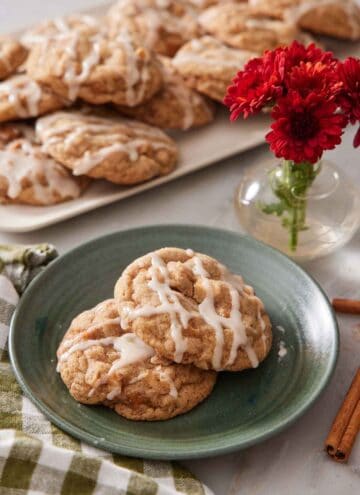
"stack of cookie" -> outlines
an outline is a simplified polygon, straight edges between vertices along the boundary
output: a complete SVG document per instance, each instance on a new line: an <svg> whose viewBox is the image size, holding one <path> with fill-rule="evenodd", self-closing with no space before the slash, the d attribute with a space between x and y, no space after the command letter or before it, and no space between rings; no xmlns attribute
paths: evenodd
<svg viewBox="0 0 360 495"><path fill-rule="evenodd" d="M250 286L245 285L241 277L230 272L220 262L206 255L177 248L163 248L135 260L124 270L116 284L114 297L79 315L73 320L57 351L58 369L65 384L74 398L83 404L108 406L124 417L135 420L164 420L189 411L206 398L215 386L217 373L221 371L235 372L256 367L269 353L272 342L271 324L263 304Z"/></svg>
<svg viewBox="0 0 360 495"><path fill-rule="evenodd" d="M83 15L75 15L42 23L24 34L20 42L6 37L0 37L0 125L0 202L48 205L78 197L90 179L103 179L119 185L133 185L171 172L177 164L178 152L176 142L161 129L185 130L208 124L214 120L215 102L221 102L232 77L251 58L268 49L287 44L296 39L306 43L312 39L306 31L352 40L360 39L360 11L354 0L165 0L118 0L101 19ZM60 185L52 172L54 162L56 169L74 185L59 194ZM31 135L17 123L22 120L36 132ZM36 166L29 167L29 155Z"/></svg>

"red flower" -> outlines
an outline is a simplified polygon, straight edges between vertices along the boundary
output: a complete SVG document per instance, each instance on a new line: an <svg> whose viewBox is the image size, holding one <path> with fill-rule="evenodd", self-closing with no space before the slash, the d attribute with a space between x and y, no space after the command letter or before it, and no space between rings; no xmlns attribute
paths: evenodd
<svg viewBox="0 0 360 495"><path fill-rule="evenodd" d="M228 88L227 93L224 99L224 104L230 108L231 114L230 119L234 122L242 113L245 119L250 115L258 113L265 105L270 103L283 94L284 65L285 61L283 49L265 52L262 58L254 58L247 63L242 71L238 72L233 81L232 85Z"/></svg>
<svg viewBox="0 0 360 495"><path fill-rule="evenodd" d="M286 69L291 70L294 66L298 66L302 62L308 62L315 63L320 62L327 65L335 61L332 52L327 52L318 47L313 43L312 43L307 46L305 46L297 41L294 41L286 50Z"/></svg>
<svg viewBox="0 0 360 495"><path fill-rule="evenodd" d="M339 99L339 103L345 113L349 118L352 124L360 120L360 60L350 57L343 62L339 64L338 72L341 80L343 83L343 90L340 95Z"/></svg>
<svg viewBox="0 0 360 495"><path fill-rule="evenodd" d="M271 126L272 130L268 133L266 137L271 149L277 157L292 160L296 163L306 162L315 163L320 159L324 150L332 149L341 142L341 136L343 132L343 127L347 124L347 119L344 115L336 114L337 106L335 102L326 100L322 95L311 93L305 97L295 91L290 91L288 95L280 99L272 112L272 116L275 121Z"/></svg>
<svg viewBox="0 0 360 495"><path fill-rule="evenodd" d="M287 77L287 88L290 90L295 90L304 97L311 92L322 95L325 99L334 99L339 92L343 85L338 76L338 62L336 61L326 64L320 61L312 63L313 62L300 62L300 64L292 69Z"/></svg>

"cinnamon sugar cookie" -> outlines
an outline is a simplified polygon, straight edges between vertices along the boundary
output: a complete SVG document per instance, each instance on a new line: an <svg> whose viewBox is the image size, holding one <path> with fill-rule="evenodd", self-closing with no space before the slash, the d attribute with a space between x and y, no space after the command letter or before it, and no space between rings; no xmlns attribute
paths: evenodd
<svg viewBox="0 0 360 495"><path fill-rule="evenodd" d="M0 203L9 203L27 204L37 206L46 206L55 204L79 197L88 181L72 177L67 169L45 154L39 145L32 140L32 129L24 126L7 126L0 127Z"/></svg>
<svg viewBox="0 0 360 495"><path fill-rule="evenodd" d="M0 80L5 79L14 73L19 66L24 62L27 56L27 51L25 47L17 41L5 36L0 36Z"/></svg>
<svg viewBox="0 0 360 495"><path fill-rule="evenodd" d="M173 56L180 47L187 41L199 35L199 28L197 23L196 12L186 0L120 0L111 7L107 16L109 25L110 35L115 37L125 29L132 33L139 43L160 54L169 56Z"/></svg>
<svg viewBox="0 0 360 495"><path fill-rule="evenodd" d="M43 144L43 148L55 159L72 170L75 175L87 175L94 178L104 178L116 184L129 185L145 181L157 176L168 174L175 166L177 158L177 148L175 142L159 129L143 124L125 119L110 119L91 116L73 112L58 112L38 120L36 126L37 136Z"/></svg>
<svg viewBox="0 0 360 495"><path fill-rule="evenodd" d="M298 26L315 34L321 34L347 40L360 40L360 9L355 0L249 0L249 4L256 12L273 17L285 19L298 24Z"/></svg>
<svg viewBox="0 0 360 495"><path fill-rule="evenodd" d="M160 57L164 83L162 89L155 94L149 101L136 107L118 107L119 110L126 115L154 126L162 128L186 130L195 127L201 126L212 122L214 118L214 108L210 101L186 85L183 79L171 64L171 59L164 57Z"/></svg>
<svg viewBox="0 0 360 495"><path fill-rule="evenodd" d="M204 94L217 101L222 101L226 92L226 90L235 74L239 71L248 60L258 55L257 53L228 47L220 41L210 36L205 36L186 43L177 53L173 59L172 63L190 87Z"/></svg>
<svg viewBox="0 0 360 495"><path fill-rule="evenodd" d="M41 86L35 81L31 80L27 74L18 74L0 83L0 122L19 119L24 119L41 115L64 107L68 104L64 99L56 95L51 91Z"/></svg>
<svg viewBox="0 0 360 495"><path fill-rule="evenodd" d="M85 404L103 404L112 408L119 414L133 420L165 420L188 411L205 399L210 393L216 381L216 373L209 371L204 371L190 365L184 366L175 364L156 356L154 350L142 341L134 334L124 332L120 327L118 313L114 300L106 300L90 310L83 312L73 320L58 349L58 369L64 382L71 394L76 400Z"/></svg>
<svg viewBox="0 0 360 495"><path fill-rule="evenodd" d="M176 248L164 248L137 259L124 270L115 287L115 297L120 314L122 327L131 330L149 345L154 348L159 355L183 364L193 364L204 369L236 371L257 366L267 355L271 347L272 339L271 324L262 302L256 297L252 288L245 285L240 277L232 274L216 260L200 253Z"/></svg>
<svg viewBox="0 0 360 495"><path fill-rule="evenodd" d="M109 39L101 34L90 36L81 31L72 31L60 38L56 37L48 39L46 43L36 44L31 51L27 63L27 69L30 76L41 84L52 89L57 94L72 101L79 97L88 102L95 104L110 102L131 106L137 105L150 98L162 85L161 72L157 62L148 50L135 44L131 38L123 33L115 39Z"/></svg>
<svg viewBox="0 0 360 495"><path fill-rule="evenodd" d="M254 15L247 4L237 4L225 3L210 8L204 11L199 17L199 23L203 27L204 31L214 36L225 43L236 48L254 51L261 53L265 50L272 50L279 46L290 44L294 40L300 38L301 34L295 24L262 16Z"/></svg>

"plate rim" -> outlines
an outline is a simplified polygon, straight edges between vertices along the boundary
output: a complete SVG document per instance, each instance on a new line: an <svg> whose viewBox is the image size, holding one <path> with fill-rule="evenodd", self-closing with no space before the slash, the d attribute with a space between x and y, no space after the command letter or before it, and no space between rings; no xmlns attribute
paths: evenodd
<svg viewBox="0 0 360 495"><path fill-rule="evenodd" d="M8 341L9 354L13 372L19 385L27 398L32 401L47 418L61 429L80 440L88 443L97 448L101 448L114 453L147 459L164 460L176 460L211 457L226 454L244 449L264 441L278 434L290 426L309 410L323 393L333 376L339 356L339 327L335 313L325 292L316 280L307 272L290 258L278 250L248 235L231 230L211 227L204 225L193 225L184 223L172 224L155 224L115 231L101 236L95 237L69 250L50 263L47 268L32 281L18 303L11 319ZM73 256L77 251L89 247L95 242L108 239L111 243L111 239L130 232L135 234L153 230L184 229L196 229L204 232L223 234L239 239L244 239L280 258L310 281L320 293L328 309L333 322L334 336L334 344L326 371L319 382L316 389L306 401L300 407L284 420L270 430L256 434L250 439L239 442L233 434L226 445L218 447L214 445L196 446L189 451L186 446L170 455L169 448L152 448L148 447L144 450L134 445L122 447L122 445L108 440L104 440L74 425L69 421L62 418L34 394L24 375L21 371L16 352L15 337L17 321L23 302L32 297L32 290L35 290L48 270L53 270L67 258Z"/></svg>

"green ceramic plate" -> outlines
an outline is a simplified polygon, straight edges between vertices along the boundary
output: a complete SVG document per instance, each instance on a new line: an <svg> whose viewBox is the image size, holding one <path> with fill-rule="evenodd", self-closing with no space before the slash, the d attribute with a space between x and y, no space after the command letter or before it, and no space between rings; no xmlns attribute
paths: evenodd
<svg viewBox="0 0 360 495"><path fill-rule="evenodd" d="M170 459L209 456L247 447L271 436L288 426L308 409L328 383L336 363L338 348L337 324L328 301L320 288L304 271L280 253L250 238L230 232L195 226L172 226L147 227L120 232L94 240L75 249L53 262L49 268L31 284L22 299L13 318L10 335L10 355L19 382L24 391L49 419L65 431L91 444L118 453L155 459ZM133 422L122 418L106 408L80 405L73 400L56 372L56 349L72 318L80 312L111 296L114 285L122 270L135 258L147 252L165 246L175 246L193 249L216 257L236 272L241 273L247 282L254 286L269 312L274 327L274 344L270 355L258 369L239 373L222 373L210 398L189 413L164 422ZM284 341L288 354L280 360L278 354L280 341Z"/></svg>

